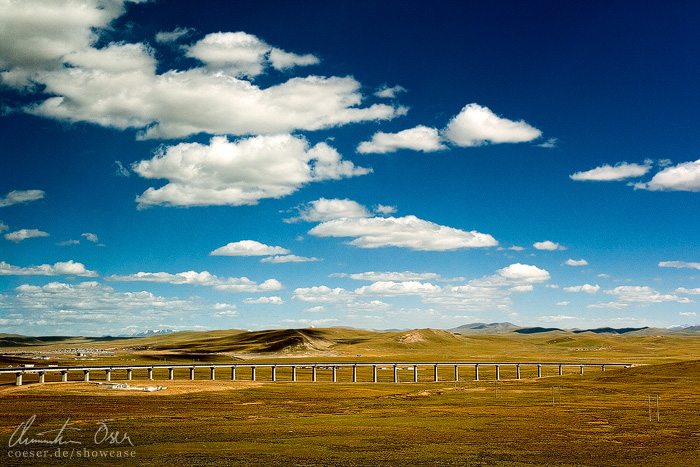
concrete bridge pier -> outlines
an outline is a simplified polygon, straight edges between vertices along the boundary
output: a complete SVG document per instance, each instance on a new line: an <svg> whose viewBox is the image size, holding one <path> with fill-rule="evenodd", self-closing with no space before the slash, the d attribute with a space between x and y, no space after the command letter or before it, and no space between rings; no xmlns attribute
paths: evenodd
<svg viewBox="0 0 700 467"><path fill-rule="evenodd" d="M542 366L543 365L539 364L537 366L537 377L540 378L542 377Z"/></svg>
<svg viewBox="0 0 700 467"><path fill-rule="evenodd" d="M516 377L517 379L521 379L521 377L520 364L517 364L516 367L516 371L517 375Z"/></svg>
<svg viewBox="0 0 700 467"><path fill-rule="evenodd" d="M458 365L454 365L454 379L457 383L459 380L459 369Z"/></svg>
<svg viewBox="0 0 700 467"><path fill-rule="evenodd" d="M297 380L296 370L296 366L292 366L291 369L292 373L291 374L291 378L292 382L296 382Z"/></svg>
<svg viewBox="0 0 700 467"><path fill-rule="evenodd" d="M418 381L418 369L417 365L414 365L413 368L413 379L414 383L417 383Z"/></svg>
<svg viewBox="0 0 700 467"><path fill-rule="evenodd" d="M475 364L475 381L479 381L479 365L477 364Z"/></svg>
<svg viewBox="0 0 700 467"><path fill-rule="evenodd" d="M23 383L23 372L17 372L16 375L16 384L17 386L21 386Z"/></svg>
<svg viewBox="0 0 700 467"><path fill-rule="evenodd" d="M500 380L500 365L495 365L496 375L496 380Z"/></svg>
<svg viewBox="0 0 700 467"><path fill-rule="evenodd" d="M398 382L398 368L396 364L394 365L393 366L393 381L394 383Z"/></svg>
<svg viewBox="0 0 700 467"><path fill-rule="evenodd" d="M106 369L105 372L105 381L111 381L111 369Z"/></svg>
<svg viewBox="0 0 700 467"><path fill-rule="evenodd" d="M231 368L231 380L234 381L236 380L236 368L237 367L233 366Z"/></svg>
<svg viewBox="0 0 700 467"><path fill-rule="evenodd" d="M61 381L63 382L67 382L68 380L68 371L66 370L62 370L61 373Z"/></svg>
<svg viewBox="0 0 700 467"><path fill-rule="evenodd" d="M438 377L438 366L436 363L434 366L434 382L438 382L439 378Z"/></svg>
<svg viewBox="0 0 700 467"><path fill-rule="evenodd" d="M153 368L148 368L148 380L153 380Z"/></svg>
<svg viewBox="0 0 700 467"><path fill-rule="evenodd" d="M357 365L353 365L352 374L352 382L356 383L357 381Z"/></svg>
<svg viewBox="0 0 700 467"><path fill-rule="evenodd" d="M583 375L584 373L584 366L582 365L580 365L580 375Z"/></svg>
<svg viewBox="0 0 700 467"><path fill-rule="evenodd" d="M129 368L127 368L127 380L131 381L132 379L132 377L133 369Z"/></svg>
<svg viewBox="0 0 700 467"><path fill-rule="evenodd" d="M251 366L251 379L252 381L256 381L256 368L255 366Z"/></svg>
<svg viewBox="0 0 700 467"><path fill-rule="evenodd" d="M89 382L90 380L90 371L88 370L84 370L84 382Z"/></svg>
<svg viewBox="0 0 700 467"><path fill-rule="evenodd" d="M168 368L168 379L170 380L174 380L174 368Z"/></svg>
<svg viewBox="0 0 700 467"><path fill-rule="evenodd" d="M44 383L45 381L45 372L41 371L43 372L39 372L39 383Z"/></svg>
<svg viewBox="0 0 700 467"><path fill-rule="evenodd" d="M376 383L378 379L377 376L377 365L373 365L373 378L372 382L375 383Z"/></svg>
<svg viewBox="0 0 700 467"><path fill-rule="evenodd" d="M271 381L274 382L276 381L276 366L272 366L271 369Z"/></svg>
<svg viewBox="0 0 700 467"><path fill-rule="evenodd" d="M215 372L215 367L210 367L210 378L211 380L215 380L216 379Z"/></svg>
<svg viewBox="0 0 700 467"><path fill-rule="evenodd" d="M190 380L195 380L195 369L194 367L190 367Z"/></svg>
<svg viewBox="0 0 700 467"><path fill-rule="evenodd" d="M337 382L337 368L338 367L334 366L332 368L332 382Z"/></svg>
<svg viewBox="0 0 700 467"><path fill-rule="evenodd" d="M563 374L563 369L561 364L559 364L558 367L558 372L559 376L562 376Z"/></svg>
<svg viewBox="0 0 700 467"><path fill-rule="evenodd" d="M316 365L313 365L312 368L312 382L316 382L317 380L317 370Z"/></svg>

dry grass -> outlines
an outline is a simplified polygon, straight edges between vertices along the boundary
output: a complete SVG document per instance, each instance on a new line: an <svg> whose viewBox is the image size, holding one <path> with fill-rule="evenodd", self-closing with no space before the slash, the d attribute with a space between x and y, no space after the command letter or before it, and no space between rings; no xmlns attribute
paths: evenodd
<svg viewBox="0 0 700 467"><path fill-rule="evenodd" d="M432 368L422 370L420 383L349 383L349 369L339 370L339 383L330 383L330 370L319 370L319 383L311 383L309 374L299 370L299 382L291 383L286 370L278 369L278 383L230 381L228 371L217 372L217 381L209 381L206 369L197 373L198 381L185 380L189 372L176 373L177 381L164 380L168 372L156 373L157 381L144 382L145 374L134 373L133 385L164 385L169 389L154 393L113 391L82 382L33 384L15 388L10 377L0 388L0 438L2 465L181 465L186 467L224 465L277 466L304 465L325 466L468 465L531 466L697 466L700 431L700 363L698 338L596 336L559 334L544 336L427 336L395 333L378 336L339 335L334 339L356 339L341 343L348 355L314 354L313 360L348 358L353 351L369 358L426 360L510 360L633 361L652 365L605 371L587 369L582 377L574 367L560 377L551 368L545 378L535 379L536 370L523 368L523 380L472 382L473 368L462 368L460 382L451 382L453 368L441 369L440 383L431 382ZM9 436L33 414L38 431L59 428L68 416L88 447L98 422L105 420L111 430L129 434L136 458L115 460L85 459L16 460L7 456ZM654 403L650 422L647 396L660 396L658 422ZM493 368L484 367L480 372L483 379L494 378ZM501 378L515 378L514 370L502 367ZM399 377L404 381L412 379L412 371L402 370ZM287 361L304 359L299 353L285 354ZM391 370L382 370L379 380L390 381ZM259 379L268 379L267 370L259 369ZM359 373L360 381L368 381L369 373ZM113 380L124 380L115 371Z"/></svg>

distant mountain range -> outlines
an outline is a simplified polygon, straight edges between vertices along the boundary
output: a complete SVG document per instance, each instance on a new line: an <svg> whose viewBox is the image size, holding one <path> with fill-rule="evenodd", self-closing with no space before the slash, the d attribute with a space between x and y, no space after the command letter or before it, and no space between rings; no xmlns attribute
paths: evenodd
<svg viewBox="0 0 700 467"><path fill-rule="evenodd" d="M507 322L501 323L473 323L467 324L447 330L454 333L463 335L476 334L503 334L508 333L529 334L533 334L556 331L578 334L588 332L599 334L615 334L620 335L624 334L635 335L663 335L694 334L700 332L700 325L688 326L677 326L669 329L645 327L633 328L618 328L604 327L592 329L567 329L544 327L523 327Z"/></svg>
<svg viewBox="0 0 700 467"><path fill-rule="evenodd" d="M125 337L134 338L149 337L159 335L165 335L174 333L178 331L172 329L164 328L165 329L153 330L148 330L141 332L133 333L124 335L116 336L119 337Z"/></svg>

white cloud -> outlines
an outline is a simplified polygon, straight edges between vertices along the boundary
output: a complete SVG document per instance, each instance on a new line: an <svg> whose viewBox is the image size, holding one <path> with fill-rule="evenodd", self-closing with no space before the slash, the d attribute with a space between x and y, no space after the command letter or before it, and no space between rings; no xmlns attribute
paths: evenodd
<svg viewBox="0 0 700 467"><path fill-rule="evenodd" d="M663 294L648 286L619 286L614 289L605 291L605 293L612 295L617 296L619 301L623 303L640 303L645 304L667 302L692 303L692 300L685 297L678 297L677 295Z"/></svg>
<svg viewBox="0 0 700 467"><path fill-rule="evenodd" d="M375 248L392 246L409 248L413 250L428 251L446 251L464 248L475 248L495 246L499 243L490 235L473 231L469 232L440 225L411 216L397 218L393 217L382 217L351 219L346 218L327 221L322 223L310 230L309 234L319 237L357 237L349 244L362 248Z"/></svg>
<svg viewBox="0 0 700 467"><path fill-rule="evenodd" d="M304 311L308 313L322 313L326 311L325 307L321 306L316 306L314 307L306 308Z"/></svg>
<svg viewBox="0 0 700 467"><path fill-rule="evenodd" d="M285 304L281 297L277 296L271 296L267 297L263 297L253 298L246 298L243 302L247 304L264 304L281 305Z"/></svg>
<svg viewBox="0 0 700 467"><path fill-rule="evenodd" d="M599 303L587 305L587 308L595 309L599 309L606 308L616 310L623 310L628 308L629 304L620 302L610 302L606 303Z"/></svg>
<svg viewBox="0 0 700 467"><path fill-rule="evenodd" d="M376 97L393 99L398 94L402 92L406 92L407 90L401 86L397 85L392 87L387 87L389 85L385 84L379 88L374 94Z"/></svg>
<svg viewBox="0 0 700 467"><path fill-rule="evenodd" d="M57 243L58 246L68 246L80 244L80 241L71 239L72 240L68 240L60 242Z"/></svg>
<svg viewBox="0 0 700 467"><path fill-rule="evenodd" d="M700 262L696 262L674 261L665 261L658 264L659 267L676 268L687 268L696 269L700 270Z"/></svg>
<svg viewBox="0 0 700 467"><path fill-rule="evenodd" d="M13 295L8 295L7 299L11 308L21 314L21 322L16 323L15 332L29 333L36 335L46 334L89 335L122 334L127 327L137 324L146 329L173 327L169 320L211 311L211 305L196 298L183 299L158 296L146 291L136 292L120 292L97 282L92 281L75 284L53 282L40 287L26 284L16 288Z"/></svg>
<svg viewBox="0 0 700 467"><path fill-rule="evenodd" d="M219 32L209 34L193 45L185 47L186 56L195 58L206 64L207 68L218 71L224 71L236 77L255 77L264 73L265 68L269 65L278 70L284 70L299 66L313 65L320 62L318 58L311 54L299 55L272 47L254 35L243 32Z"/></svg>
<svg viewBox="0 0 700 467"><path fill-rule="evenodd" d="M229 309L231 310L225 310L216 312L209 315L215 318L222 318L235 317L239 315L238 311L234 309Z"/></svg>
<svg viewBox="0 0 700 467"><path fill-rule="evenodd" d="M564 291L569 292L583 292L591 294L595 294L600 290L600 286L596 285L584 284L585 285L567 287L563 288Z"/></svg>
<svg viewBox="0 0 700 467"><path fill-rule="evenodd" d="M9 226L7 226L4 222L0 221L0 233L2 233L8 230L9 230Z"/></svg>
<svg viewBox="0 0 700 467"><path fill-rule="evenodd" d="M550 149L558 147L558 139L553 137L551 138L550 138L546 141L542 143L537 145L537 147L547 148Z"/></svg>
<svg viewBox="0 0 700 467"><path fill-rule="evenodd" d="M432 284L415 281L393 282L395 281L379 281L367 286L361 287L355 290L355 294L360 295L393 296L399 295L403 296L408 295L413 295L434 294L441 291L440 287Z"/></svg>
<svg viewBox="0 0 700 467"><path fill-rule="evenodd" d="M58 262L53 265L45 264L37 266L23 267L14 266L9 264L4 261L0 261L0 276L19 275L34 275L45 276L72 275L86 277L96 277L98 274L94 271L87 270L85 266L81 263L70 260L66 262Z"/></svg>
<svg viewBox="0 0 700 467"><path fill-rule="evenodd" d="M442 143L437 129L420 125L414 128L401 131L397 133L390 133L378 132L373 135L371 141L360 142L356 151L363 154L372 153L384 154L402 149L407 149L416 151L433 152L443 150L448 148Z"/></svg>
<svg viewBox="0 0 700 467"><path fill-rule="evenodd" d="M106 26L124 10L117 0L108 8L97 8L97 1L73 12L75 6L62 3L53 7L41 6L28 0L26 8L13 5L0 21L5 21L0 30L0 53L4 58L0 63L4 84L24 89L33 82L51 97L35 94L39 101L22 109L29 113L67 122L86 122L119 129L131 128L141 130L139 137L145 139L184 138L198 133L239 135L288 133L299 130L318 130L351 123L392 119L407 112L406 108L382 103L360 108L364 99L360 83L350 76L342 77L310 76L290 79L282 83L263 88L241 78L262 73L268 64L278 69L311 64L317 61L312 55L296 55L272 48L259 39L244 33L213 33L185 50L187 54L202 61L206 65L185 70L169 70L159 74L154 50L142 43L112 43L98 49L94 45L98 31ZM253 39L240 45L229 39L237 34ZM64 18L60 26L55 18Z"/></svg>
<svg viewBox="0 0 700 467"><path fill-rule="evenodd" d="M329 199L322 198L294 208L299 211L299 216L291 219L285 219L286 222L293 222L301 220L309 222L325 222L333 219L346 218L359 218L370 217L372 214L368 211L366 207L354 201L347 199Z"/></svg>
<svg viewBox="0 0 700 467"><path fill-rule="evenodd" d="M304 257L291 254L289 255L281 255L273 256L261 259L261 262L266 263L273 263L277 264L282 263L289 263L312 262L316 262L321 260L315 257Z"/></svg>
<svg viewBox="0 0 700 467"><path fill-rule="evenodd" d="M213 137L209 145L197 143L184 143L160 149L154 158L136 163L131 168L143 178L166 179L170 182L159 189L150 188L137 198L140 208L155 205L177 206L240 205L253 205L266 198L279 198L289 195L308 183L329 180L336 180L370 173L371 169L356 167L352 162L344 160L336 150L325 143L319 143L312 147L303 136L276 135L244 138L231 142L225 137Z"/></svg>
<svg viewBox="0 0 700 467"><path fill-rule="evenodd" d="M438 274L429 272L419 273L409 271L399 272L380 272L368 271L368 272L349 274L339 273L331 274L330 277L348 277L354 280L377 282L380 281L397 281L402 282L411 281L432 280L446 282L460 280L464 278L446 279Z"/></svg>
<svg viewBox="0 0 700 467"><path fill-rule="evenodd" d="M578 266L585 266L589 264L585 259L575 260L574 260L570 258L564 264L571 266L577 267Z"/></svg>
<svg viewBox="0 0 700 467"><path fill-rule="evenodd" d="M629 178L634 178L644 176L651 168L651 163L646 163L643 165L625 162L621 162L613 166L606 164L584 172L577 172L569 176L571 179L577 181L620 181Z"/></svg>
<svg viewBox="0 0 700 467"><path fill-rule="evenodd" d="M557 306L566 306L570 305L570 302L568 301L561 301L556 303Z"/></svg>
<svg viewBox="0 0 700 467"><path fill-rule="evenodd" d="M199 286L211 287L216 291L238 293L245 292L249 293L256 292L264 292L278 290L283 288L282 284L275 279L269 279L262 283L257 283L245 277L236 278L232 277L226 278L222 278L211 274L207 271L200 272L190 271L173 274L162 272L153 273L147 272L139 272L135 274L127 275L114 275L104 278L109 281L126 282L135 282L140 281L147 282L164 283L180 285L185 284Z"/></svg>
<svg viewBox="0 0 700 467"><path fill-rule="evenodd" d="M6 195L0 199L0 207L5 207L10 206L16 204L28 202L38 200L44 198L45 192L41 190L15 190L10 192Z"/></svg>
<svg viewBox="0 0 700 467"><path fill-rule="evenodd" d="M31 238L48 237L49 235L48 233L35 229L23 229L5 234L5 239L18 243L23 240Z"/></svg>
<svg viewBox="0 0 700 467"><path fill-rule="evenodd" d="M162 31L157 33L155 37L156 42L166 44L177 42L180 39L192 33L193 30L189 28L183 28L179 27L171 31Z"/></svg>
<svg viewBox="0 0 700 467"><path fill-rule="evenodd" d="M675 292L685 294L700 295L700 288L689 289L681 287L677 288Z"/></svg>
<svg viewBox="0 0 700 467"><path fill-rule="evenodd" d="M690 317L692 316L696 316L696 312L679 312L679 315L682 316L686 316Z"/></svg>
<svg viewBox="0 0 700 467"><path fill-rule="evenodd" d="M97 235L92 233L85 233L81 234L81 236L86 238L89 241L95 243L99 243L99 240Z"/></svg>
<svg viewBox="0 0 700 467"><path fill-rule="evenodd" d="M564 315L550 315L548 316L544 316L538 317L538 321L549 322L555 322L568 321L580 319L580 318L574 316Z"/></svg>
<svg viewBox="0 0 700 467"><path fill-rule="evenodd" d="M558 243L547 240L548 241L537 242L533 244L533 248L540 250L554 251L557 250L566 250L566 248Z"/></svg>
<svg viewBox="0 0 700 467"><path fill-rule="evenodd" d="M306 302L331 303L338 303L350 301L354 299L354 294L351 292L341 288L336 288L332 289L326 286L313 286L315 287L303 288L298 288L293 291L292 299L294 300Z"/></svg>
<svg viewBox="0 0 700 467"><path fill-rule="evenodd" d="M0 5L0 67L2 80L6 85L21 88L31 85L31 79L37 79L38 73L58 70L62 65L62 57L69 53L89 47L97 38L95 30L107 27L111 21L121 15L124 10L123 1L104 2L99 0L71 1L60 1L27 0L19 1L1 0Z"/></svg>
<svg viewBox="0 0 700 467"><path fill-rule="evenodd" d="M473 103L465 106L457 116L453 117L442 132L442 136L453 144L463 147L483 146L487 144L510 143L517 143L535 140L541 136L541 131L531 126L522 120L516 122L496 115L487 107Z"/></svg>
<svg viewBox="0 0 700 467"><path fill-rule="evenodd" d="M472 284L479 285L488 285L492 286L505 285L511 285L541 283L548 281L551 277L548 271L537 267L533 265L528 265L519 263L515 263L501 269L494 275L471 281Z"/></svg>
<svg viewBox="0 0 700 467"><path fill-rule="evenodd" d="M656 174L649 182L636 184L633 186L637 189L643 189L653 191L677 191L700 192L700 159L696 160L698 161L681 163L675 166L665 168Z"/></svg>
<svg viewBox="0 0 700 467"><path fill-rule="evenodd" d="M397 207L395 206L388 206L379 204L375 206L374 205L373 210L374 212L381 215L387 215L392 214L397 212Z"/></svg>
<svg viewBox="0 0 700 467"><path fill-rule="evenodd" d="M215 256L261 256L284 255L289 254L290 250L277 246L269 246L253 240L243 240L241 241L228 243L227 245L218 248L211 252L210 255Z"/></svg>

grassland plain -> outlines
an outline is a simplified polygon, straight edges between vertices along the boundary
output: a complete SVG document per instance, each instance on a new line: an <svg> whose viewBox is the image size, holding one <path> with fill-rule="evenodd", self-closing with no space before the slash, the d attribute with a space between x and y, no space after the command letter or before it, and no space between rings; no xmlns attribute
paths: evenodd
<svg viewBox="0 0 700 467"><path fill-rule="evenodd" d="M0 385L0 465L247 465L393 466L398 465L611 466L621 465L696 466L700 463L700 376L698 337L574 335L558 333L535 336L448 336L440 332L353 334L331 331L315 335L332 342L315 353L305 344L287 352L259 353L259 341L237 357L253 362L283 358L288 361L361 358L412 361L500 360L557 361L626 361L644 365L628 369L586 370L582 376L575 367L559 377L554 370L537 380L532 370L524 371L520 381L504 366L501 371L502 382L494 382L493 368L481 370L482 381L471 381L474 372L465 367L456 383L450 367L445 369L440 382L432 382L427 368L418 383L388 383L390 370L380 373L380 383L350 383L346 369L338 371L339 383L330 383L327 373L319 371L319 382L313 384L300 369L299 382L291 383L280 368L277 383L270 383L261 367L258 381L230 381L224 373L212 382L204 370L195 381L186 380L184 373L172 381L165 380L167 373L155 373L156 380L147 384L168 386L167 390L153 393L104 390L93 384L76 381L14 386L10 377ZM35 415L36 419L24 438L49 430L57 430L70 419L65 437L83 443L62 447L84 449L99 456L43 459L10 457L13 452L44 449L40 446L9 444L17 438L17 428ZM113 360L163 360L205 350L195 336L152 340L148 346L117 347ZM129 450L135 457L100 458L100 451ZM113 442L127 435L131 443L96 443L108 430ZM221 345L213 357L231 360L230 347ZM134 386L146 375L135 375ZM409 380L408 369L399 378Z"/></svg>

